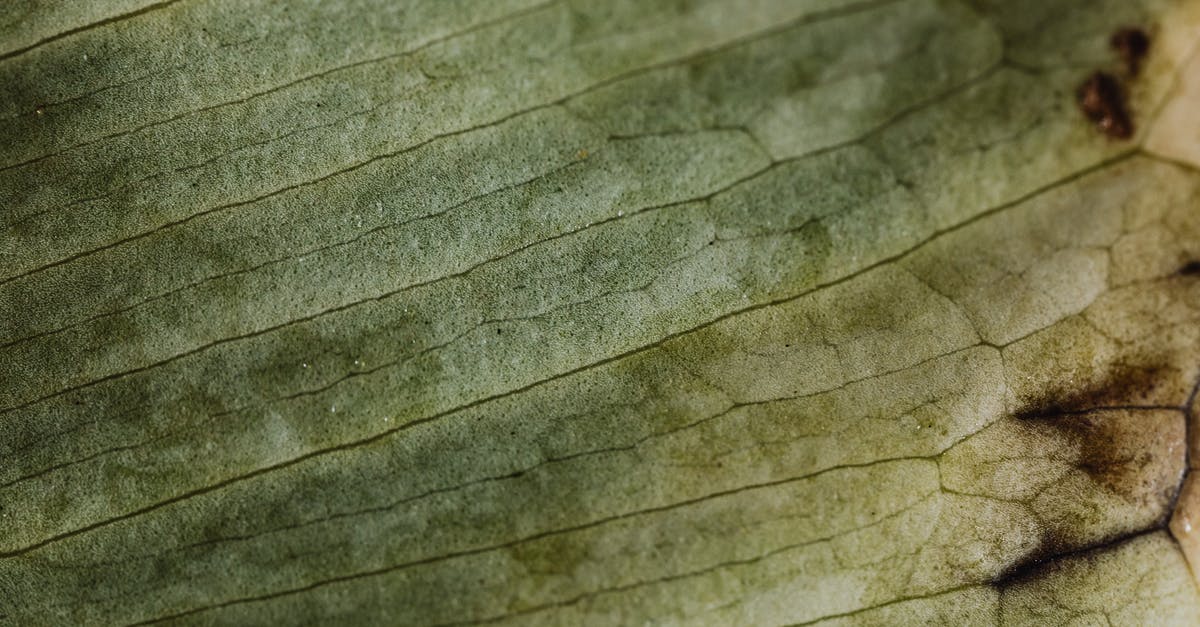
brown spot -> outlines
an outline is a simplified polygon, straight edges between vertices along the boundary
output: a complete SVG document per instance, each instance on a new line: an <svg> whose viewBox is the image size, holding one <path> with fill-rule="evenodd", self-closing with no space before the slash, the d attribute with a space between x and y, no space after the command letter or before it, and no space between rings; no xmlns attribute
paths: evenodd
<svg viewBox="0 0 1200 627"><path fill-rule="evenodd" d="M1169 388L1177 372L1171 368L1149 365L1166 363L1164 358L1148 355L1135 365L1116 365L1089 382L1065 381L1058 387L1049 387L1036 398L1024 398L1015 417L1035 431L1055 433L1061 441L1064 453L1097 487L1144 510L1159 513L1148 528L1157 529L1167 525L1186 466L1182 443L1188 437L1177 406L1162 406L1163 388ZM994 587L1006 588L1050 573L1067 558L1085 560L1148 530L1144 529L1094 538L1087 530L1088 520L1045 518L1036 546L1001 572L991 582Z"/></svg>
<svg viewBox="0 0 1200 627"><path fill-rule="evenodd" d="M1110 39L1110 44L1124 62L1127 72L1132 76L1136 76L1140 72L1141 64L1149 49L1150 39L1146 32L1139 28L1122 28L1115 32Z"/></svg>
<svg viewBox="0 0 1200 627"><path fill-rule="evenodd" d="M1173 439L1185 437L1181 423L1178 430L1166 427L1174 425L1160 425L1143 412L1135 414L1119 411L1101 412L1060 416L1045 426L1063 435L1065 441L1075 446L1080 454L1074 466L1086 474L1094 483L1112 494L1123 498L1140 500L1150 496L1142 493L1149 483L1158 488L1152 496L1157 498L1141 504L1151 508L1154 500L1165 504L1170 501L1178 486L1179 477L1172 472L1160 478L1155 471L1164 465L1160 457L1168 455ZM1182 458L1180 458L1178 472L1183 473ZM1175 464L1166 464L1166 468L1174 469Z"/></svg>
<svg viewBox="0 0 1200 627"><path fill-rule="evenodd" d="M1034 583L1061 570L1068 560L1086 563L1094 563L1105 553L1119 547L1125 543L1146 533L1146 531L1139 531L1132 533L1112 536L1082 547L1070 548L1052 534L1044 535L1038 549L1024 559L1012 565L988 583L992 588L1000 591Z"/></svg>
<svg viewBox="0 0 1200 627"><path fill-rule="evenodd" d="M1086 474L1095 484L1120 497L1139 500L1150 498L1160 503L1168 503L1177 489L1184 466L1182 451L1187 436L1182 421L1171 415L1183 411L1169 382L1177 378L1177 371L1168 368L1120 364L1092 383L1046 391L1046 397L1027 400L1016 418L1029 422L1030 429L1055 431L1067 446L1079 453L1074 466ZM1153 507L1148 501L1142 506Z"/></svg>
<svg viewBox="0 0 1200 627"><path fill-rule="evenodd" d="M1045 390L1038 398L1023 398L1015 417L1022 419L1049 418L1070 414L1076 414L1103 408L1109 408L1161 404L1163 395L1159 387L1172 378L1172 371L1167 368L1148 364L1163 363L1162 358L1135 364L1120 364L1112 366L1093 382L1080 385L1073 382L1065 382L1062 386Z"/></svg>
<svg viewBox="0 0 1200 627"><path fill-rule="evenodd" d="M1178 274L1184 276L1191 276L1200 275L1200 260L1192 260L1183 265L1178 271Z"/></svg>
<svg viewBox="0 0 1200 627"><path fill-rule="evenodd" d="M46 107L38 105L35 110L35 114L38 116L43 116L45 112L45 108Z"/></svg>
<svg viewBox="0 0 1200 627"><path fill-rule="evenodd" d="M1126 139L1132 136L1133 126L1126 108L1124 94L1118 81L1110 74L1103 72L1096 72L1079 87L1076 93L1078 105L1087 118L1093 122L1100 131L1113 138Z"/></svg>

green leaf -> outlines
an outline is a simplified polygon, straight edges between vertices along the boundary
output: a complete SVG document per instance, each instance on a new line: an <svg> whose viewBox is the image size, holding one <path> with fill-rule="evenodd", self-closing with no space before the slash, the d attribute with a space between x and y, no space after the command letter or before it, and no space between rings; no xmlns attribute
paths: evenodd
<svg viewBox="0 0 1200 627"><path fill-rule="evenodd" d="M1182 0L843 0L217 2L213 0L16 3L0 28L0 624L345 623L1059 624L1191 622L1200 612L1200 591L1188 565L1200 566L1200 492L1188 473L1200 369L1200 91L1200 5ZM1096 70L1120 81L1136 128L1132 139L1108 138L1076 108L1077 88ZM1145 27L1153 43L1135 77L1108 43L1118 27Z"/></svg>

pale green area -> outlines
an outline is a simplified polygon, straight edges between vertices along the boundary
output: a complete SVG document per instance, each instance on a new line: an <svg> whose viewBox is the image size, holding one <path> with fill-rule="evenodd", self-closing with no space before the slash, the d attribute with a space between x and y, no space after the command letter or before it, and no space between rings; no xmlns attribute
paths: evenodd
<svg viewBox="0 0 1200 627"><path fill-rule="evenodd" d="M121 624L165 618L201 624L381 623L700 624L925 624L1167 621L1200 613L1200 593L1162 524L1184 469L1185 402L1200 374L1200 281L1175 272L1200 254L1200 174L1099 135L1074 109L1074 87L1091 69L1115 65L1106 38L1116 25L1200 28L1182 0L884 1L297 2L182 0L52 40L0 63L0 624ZM1029 403L1090 386L1128 365L1155 367L1155 384L1093 420L1121 436L1112 477L1089 466L1091 449L1061 429L1012 417ZM23 18L43 38L127 11L48 3ZM1145 120L1168 94L1177 59L1158 55L1133 89L1133 109ZM1005 573L1038 554L1048 565L1010 579ZM0 52L29 45L6 25ZM74 17L46 31L40 12Z"/></svg>

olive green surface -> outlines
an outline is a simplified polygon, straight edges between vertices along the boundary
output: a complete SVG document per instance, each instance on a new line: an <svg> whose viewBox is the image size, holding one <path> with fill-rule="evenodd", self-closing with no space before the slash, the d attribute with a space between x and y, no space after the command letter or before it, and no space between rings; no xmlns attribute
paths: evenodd
<svg viewBox="0 0 1200 627"><path fill-rule="evenodd" d="M1200 277L1178 270L1200 254L1200 171L1140 150L1143 133L1172 91L1182 59L1169 44L1199 32L1200 11L1187 0L589 0L445 0L72 2L20 0L0 10L0 624L807 624L1186 624L1200 619L1200 591L1165 524L1187 466L1188 413L1200 372ZM1156 45L1128 91L1138 133L1129 142L1104 137L1075 108L1075 88L1094 70L1121 72L1107 37L1125 24L1150 27Z"/></svg>

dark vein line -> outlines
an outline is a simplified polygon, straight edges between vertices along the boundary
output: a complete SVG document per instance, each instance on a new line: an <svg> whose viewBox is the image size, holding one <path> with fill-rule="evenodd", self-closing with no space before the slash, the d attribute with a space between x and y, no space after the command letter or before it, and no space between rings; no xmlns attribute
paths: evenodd
<svg viewBox="0 0 1200 627"><path fill-rule="evenodd" d="M264 328L238 335L212 341L189 350L138 368L112 374L70 387L0 411L1 415L22 409L46 400L113 380L141 373L224 344L259 336L372 302L378 302L406 292L463 276L482 266L494 263L513 256L533 247L574 235L585 230L634 214L630 213L623 216L614 216L554 235L550 237L525 244L515 249L503 252L455 273L414 283L380 294L340 305ZM641 212L696 202L695 200L685 200L646 208Z"/></svg>
<svg viewBox="0 0 1200 627"><path fill-rule="evenodd" d="M382 512L432 495L461 490L478 484L494 482L520 477L547 466L584 457L635 450L651 440L667 437L719 419L741 409L779 403L788 403L842 391L854 385L914 370L935 361L950 358L974 349L983 348L999 349L981 341L939 355L935 355L907 365L846 381L836 386L805 393L752 401L740 401L732 403L719 412L672 428L649 433L628 444L576 452L544 459L532 465L500 475L478 478L459 484L437 488L421 494L408 496L384 505L338 513L290 525L262 530L247 535L218 538L183 547L212 544L227 541L242 541L265 535L322 523L330 520ZM56 465L34 474L21 477L0 486L4 488L45 474L50 471L78 464L112 452L137 448L167 436L161 436L152 440L108 450L76 460ZM291 395L286 398L312 394L329 388L349 377L344 377L317 390ZM241 411L248 408L240 408L209 416L213 418ZM938 457L958 443L956 443L937 453ZM461 334L441 347L465 335ZM431 351L425 348L421 354Z"/></svg>
<svg viewBox="0 0 1200 627"><path fill-rule="evenodd" d="M238 542L250 540L263 536L286 532L314 525L322 524L336 520L380 513L392 510L403 505L441 494L451 493L490 483L497 483L518 478L536 472L544 467L551 466L582 458L634 450L649 440L669 434L680 429L674 429L668 431L651 433L630 444L576 452L555 457L550 457L531 465L502 474L477 478L462 483L430 489L418 494L406 496L384 504L361 509L338 512L321 517L283 526L260 530L249 534L215 538L187 545L181 549L229 542ZM726 414L731 410L727 409L717 415ZM708 420L718 416L711 416L701 420Z"/></svg>
<svg viewBox="0 0 1200 627"><path fill-rule="evenodd" d="M1186 411L1186 405L1173 405L1151 404L1147 405L1125 404L1117 405L1103 405L1079 409L1056 409L1045 412L1021 414L1017 417L1027 420L1038 420L1068 416L1085 416L1100 413L1119 411L1139 412L1148 411L1158 411L1181 412Z"/></svg>
<svg viewBox="0 0 1200 627"><path fill-rule="evenodd" d="M434 627L453 627L493 623L531 614L569 607L594 598L701 576L728 568L752 565L794 550L818 544L827 543L847 535L876 527L914 510L926 503L929 499L937 494L937 489L929 493L920 495L918 500L884 516L865 524L808 540L783 545L752 557L727 560L698 569L666 575L648 580L641 580L622 585L590 591L565 600L547 603L500 615L472 620L438 624Z"/></svg>
<svg viewBox="0 0 1200 627"><path fill-rule="evenodd" d="M1166 516L1145 527L1124 533L1115 534L1085 545L1060 551L1041 557L1030 555L1033 559L1025 563L1018 562L986 584L1001 591L1043 575L1066 560L1111 550L1138 538L1161 532L1166 529L1170 516L1168 511Z"/></svg>
<svg viewBox="0 0 1200 627"><path fill-rule="evenodd" d="M907 456L886 459L857 464L847 464L830 467L814 473L740 486L672 503L609 516L573 526L534 533L508 542L450 552L393 565L318 581L307 585L266 594L239 598L208 606L193 608L182 612L138 622L132 625L152 624L229 606L273 599L305 592L343 582L381 575L410 568L508 548L545 538L574 533L630 519L642 517L688 507L708 501L733 496L742 493L769 489L787 484L816 479L827 474L840 471L869 468L874 466L911 461L929 462L928 458Z"/></svg>
<svg viewBox="0 0 1200 627"><path fill-rule="evenodd" d="M104 92L139 83L167 73L184 68L183 63L169 67L161 68L115 83L111 83L82 94L59 101L41 104L40 108L47 111L88 98L92 97ZM27 113L19 112L18 113L0 118L0 123L25 116Z"/></svg>
<svg viewBox="0 0 1200 627"><path fill-rule="evenodd" d="M867 273L895 262L927 244L951 232L955 232L1054 189L1073 182L1125 160L1137 153L1128 151L1076 172L981 213L956 225L939 230L907 249L841 277L813 287L798 294L756 304L727 313L693 327L668 334L656 341L528 383L519 387L475 400L404 424L363 439L313 451L286 461L223 480L146 506L125 514L52 536L21 548L0 553L0 558L16 557L50 544L153 511L174 503L300 463L313 458L362 447L419 425L435 421L451 414L524 393L529 390L652 350L667 344L676 339L741 315L797 300L821 290L847 283Z"/></svg>
<svg viewBox="0 0 1200 627"><path fill-rule="evenodd" d="M908 602L933 598L972 589L985 587L986 583L972 583L958 586L926 594L909 596L847 612L827 615L805 622L792 624L787 627L805 627L816 623L834 619L851 617L862 613Z"/></svg>
<svg viewBox="0 0 1200 627"><path fill-rule="evenodd" d="M561 0L552 0L548 2L477 24L459 31L431 39L413 48L381 56L354 62L302 77L266 90L240 98L180 113L170 117L92 139L55 152L20 162L0 167L0 172L36 163L100 142L136 133L149 128L166 124L193 115L207 112L228 106L245 103L307 81L319 79L331 74L361 66L413 55L430 47L491 27L538 12L556 4Z"/></svg>
<svg viewBox="0 0 1200 627"><path fill-rule="evenodd" d="M1194 416L1192 417L1197 417L1194 413L1197 408L1197 399L1200 394L1200 379L1199 377L1189 394L1184 406L1184 411L1188 412Z"/></svg>
<svg viewBox="0 0 1200 627"><path fill-rule="evenodd" d="M897 2L902 0L872 0L835 9L809 14L795 20L760 31L678 58L638 68L603 79L582 89L549 102L514 111L497 119L456 130L435 134L415 144L390 152L374 156L318 177L290 185L247 200L223 204L163 224L151 230L137 234L57 260L0 280L0 286L61 265L128 243L146 238L164 230L176 227L207 215L249 205L300 188L312 186L334 177L354 171L379 161L397 157L436 141L500 125L523 115L560 106L570 100L623 81L651 72L701 59L766 38L797 27L848 16Z"/></svg>
<svg viewBox="0 0 1200 627"><path fill-rule="evenodd" d="M501 125L517 117L536 111L555 106L559 103L549 103L514 112L492 121L453 131L437 134L410 146L391 152L377 155L323 175L274 190L250 199L228 203L209 208L179 219L167 222L151 230L142 232L101 246L83 251L10 277L0 281L0 286L119 246L147 238L161 232L188 223L205 216L257 203L288 192L318 184L335 177L355 171L380 161L394 158L419 149L438 141Z"/></svg>
<svg viewBox="0 0 1200 627"><path fill-rule="evenodd" d="M377 302L404 292L462 276L482 266L498 262L533 247L574 235L586 230L653 211L709 200L722 193L765 174L781 165L825 155L860 143L877 133L882 132L906 117L938 103L985 80L1001 68L997 65L931 99L902 110L878 126L858 137L804 154L771 162L766 167L737 179L710 193L697 197L652 206L602 219L519 247L484 260L459 272L412 284L374 296L347 303L257 330L213 341L142 367L108 375L79 384L0 410L0 416L58 396L96 385L103 382L146 371L222 344L257 336L344 310L369 302ZM2 349L21 340L0 345Z"/></svg>
<svg viewBox="0 0 1200 627"><path fill-rule="evenodd" d="M155 172L108 190L100 194L75 199L58 208L49 207L24 216L9 224L6 228L17 229L57 210L66 211L74 207L106 199L153 179L157 179L203 167L232 154L255 147L268 145L302 133L335 126L356 116L371 112L386 103L382 103L373 107L355 111L326 123L296 129L275 137L240 145L199 163ZM0 284L2 285L9 280L4 279Z"/></svg>
<svg viewBox="0 0 1200 627"><path fill-rule="evenodd" d="M927 357L911 364L849 380L835 386L805 393L758 400L733 402L720 412L668 429L650 433L629 444L577 452L545 459L533 465L501 475L474 479L465 483L435 489L425 494L406 497L387 505L340 513L294 525L264 530L248 535L210 540L200 544L210 544L226 540L244 540L276 532L324 522L331 519L354 516L382 511L434 494L459 490L480 483L492 482L521 476L534 471L543 466L594 455L633 450L653 439L665 437L700 426L744 408L780 403L788 403L842 391L854 385L914 370L935 361L950 358L974 349L985 348L999 350L1008 345L999 346L980 341L942 354ZM113 452L137 448L166 437L165 435L149 441L102 451L84 458L63 463L0 485L5 488L28 479L32 479L51 471L85 462ZM320 388L286 396L279 400L314 394L328 389L348 378L370 373L397 363L390 362L367 371L356 371ZM410 361L432 350L449 344L466 334L461 333L450 341L425 349L403 361ZM208 416L214 418L232 414L250 408L242 407ZM956 442L937 454L941 455L958 443ZM1098 407L1088 411L1101 411L1112 408ZM1130 409L1150 409L1142 405ZM1179 410L1178 406L1166 408Z"/></svg>
<svg viewBox="0 0 1200 627"><path fill-rule="evenodd" d="M36 479L54 471L81 464L96 458L119 452L133 450L164 439L171 434L165 434L150 439L138 442L134 444L118 446L93 453L82 458L74 459L49 466L33 473L16 478L0 485L0 489L4 489L20 483Z"/></svg>
<svg viewBox="0 0 1200 627"><path fill-rule="evenodd" d="M254 331L213 341L154 363L126 371L115 373L64 389L0 411L0 415L16 411L46 400L105 382L140 373L203 351L218 345L258 336L344 310L369 302L383 300L403 291L414 289L439 281L458 277L472 271L472 267L457 273L407 286L401 289L341 305ZM820 284L799 294L732 311L692 329L699 329L736 315L800 298L814 291L846 282L866 272L898 260L932 240L1032 198L1060 185L1069 183L1128 158L1136 153L1130 151L1096 164L1004 204L980 213L955 226L935 232L912 247L832 281ZM482 262L476 266L487 264L514 255L534 246L572 235L580 231L619 219L625 216L613 216L608 219L556 235L548 239L530 243ZM710 198L733 186L762 174L759 172L739 180L699 200ZM647 208L641 212L699 201L685 200ZM678 332L679 336L692 330Z"/></svg>
<svg viewBox="0 0 1200 627"><path fill-rule="evenodd" d="M1140 154L1146 158L1161 163L1185 170L1192 174L1200 174L1200 166L1178 158L1151 151L1144 148L1140 150Z"/></svg>
<svg viewBox="0 0 1200 627"><path fill-rule="evenodd" d="M52 42L83 32L123 21L165 8L176 3L181 0L163 0L132 11L58 33L44 38L24 47L0 54L0 63Z"/></svg>
<svg viewBox="0 0 1200 627"><path fill-rule="evenodd" d="M215 281L253 272L263 268L292 260L302 256L309 256L328 250L348 245L375 234L386 230L402 228L412 223L435 218L449 213L469 204L496 194L500 194L517 189L558 173L578 164L578 160L569 162L525 180L481 193L448 207L435 212L412 217L398 222L383 224L367 230L347 240L336 242L282 257L265 261L252 266L207 277L150 297L113 311L97 314L62 327L37 333L0 344L1 349L47 336L58 334L101 319L121 314L145 305L200 286ZM410 285L403 289L409 289L415 286Z"/></svg>

